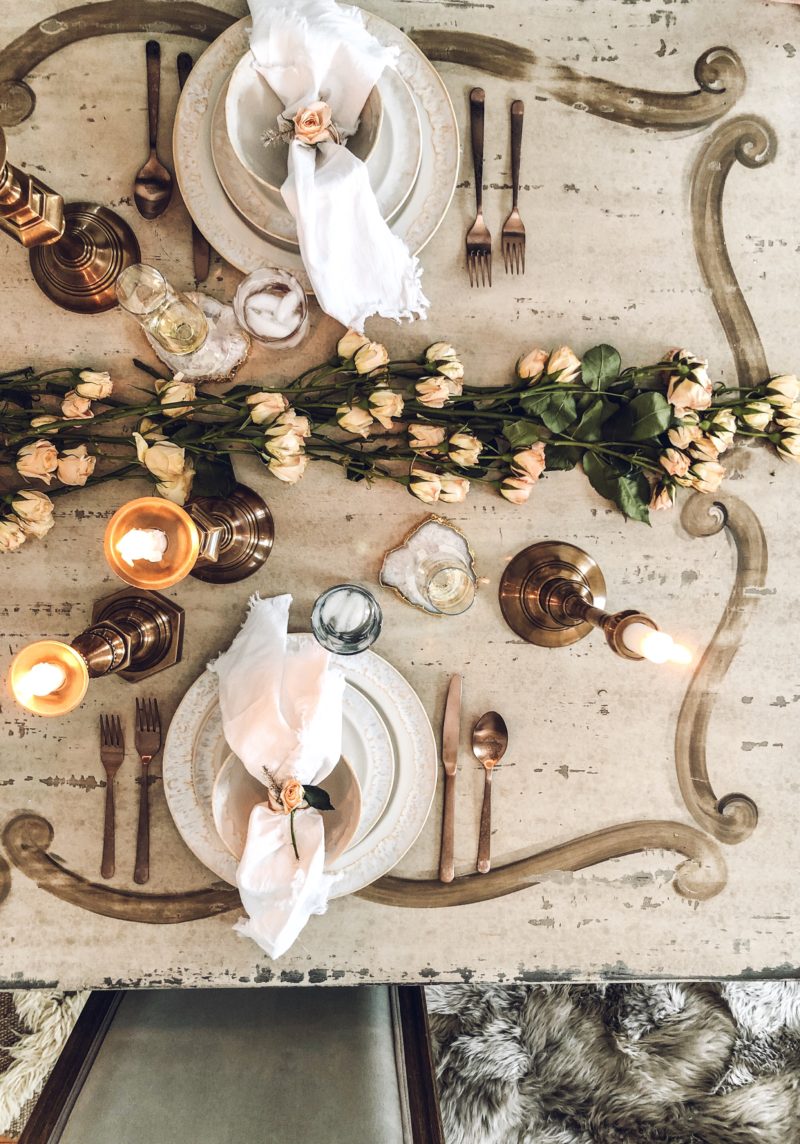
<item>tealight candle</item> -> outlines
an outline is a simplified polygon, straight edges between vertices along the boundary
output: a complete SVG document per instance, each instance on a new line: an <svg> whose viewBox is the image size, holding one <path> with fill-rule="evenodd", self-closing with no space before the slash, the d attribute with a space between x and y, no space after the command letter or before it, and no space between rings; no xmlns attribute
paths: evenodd
<svg viewBox="0 0 800 1144"><path fill-rule="evenodd" d="M182 507L162 497L142 497L126 503L113 515L106 529L104 551L110 567L122 580L134 586L151 590L161 590L177 583L191 572L200 553L201 537L196 523Z"/></svg>
<svg viewBox="0 0 800 1144"><path fill-rule="evenodd" d="M128 564L132 566L136 560L143 560L153 563L160 563L168 546L168 539L166 533L159 529L150 528L146 529L132 528L116 543L117 551Z"/></svg>
<svg viewBox="0 0 800 1144"><path fill-rule="evenodd" d="M692 657L688 648L674 642L673 636L642 623L634 622L625 627L621 635L622 641L629 650L656 664L671 662L688 665Z"/></svg>
<svg viewBox="0 0 800 1144"><path fill-rule="evenodd" d="M68 644L54 640L40 640L22 649L12 661L9 683L14 697L22 706L36 714L50 716L65 714L79 705L87 691L89 676L88 666L78 651Z"/></svg>

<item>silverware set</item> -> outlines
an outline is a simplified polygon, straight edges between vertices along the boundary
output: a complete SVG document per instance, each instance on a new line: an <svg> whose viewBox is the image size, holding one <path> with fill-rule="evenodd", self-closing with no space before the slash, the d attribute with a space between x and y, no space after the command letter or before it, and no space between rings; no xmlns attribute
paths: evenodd
<svg viewBox="0 0 800 1144"><path fill-rule="evenodd" d="M451 678L446 702L442 738L442 759L445 775L439 879L443 883L453 882L454 876L455 794L463 680L459 673ZM502 717L494 710L481 716L474 725L472 736L472 752L484 768L484 791L480 822L476 868L478 873L488 873L491 865L491 799L493 770L505 754L508 744L508 730Z"/></svg>
<svg viewBox="0 0 800 1144"><path fill-rule="evenodd" d="M141 216L148 221L155 220L163 214L171 201L174 185L173 175L158 156L158 133L160 94L161 52L160 44L153 39L146 43L146 58L149 156L134 178L134 202ZM211 251L209 243L192 221L192 244L195 280L198 285L208 277ZM193 65L192 58L187 52L181 52L177 59L179 86L181 91Z"/></svg>
<svg viewBox="0 0 800 1144"><path fill-rule="evenodd" d="M136 699L135 747L141 762L141 783L134 880L138 884L145 884L149 878L149 765L161 748L161 723L156 699ZM121 721L118 715L100 714L100 747L101 761L106 774L106 789L101 874L104 879L113 878L115 871L115 778L125 758L125 742Z"/></svg>
<svg viewBox="0 0 800 1144"><path fill-rule="evenodd" d="M492 285L492 237L484 219L482 202L485 102L485 90L475 87L470 94L470 121L476 197L476 218L466 237L466 256L470 287ZM525 274L525 228L518 209L519 183L524 107L522 100L513 100L510 113L511 133L512 209L503 226L501 234L501 246L506 273Z"/></svg>

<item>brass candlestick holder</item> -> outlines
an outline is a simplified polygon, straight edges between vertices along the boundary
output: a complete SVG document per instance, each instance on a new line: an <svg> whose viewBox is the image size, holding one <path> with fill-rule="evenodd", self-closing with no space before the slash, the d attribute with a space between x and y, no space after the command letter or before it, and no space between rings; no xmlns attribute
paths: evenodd
<svg viewBox="0 0 800 1144"><path fill-rule="evenodd" d="M579 641L595 628L602 630L609 646L618 656L631 660L647 659L657 663L671 662L686 663L692 658L687 650L674 642L650 617L636 610L625 610L610 614L604 610L606 587L602 572L593 558L576 546L563 542L545 541L528 547L513 558L502 575L499 594L502 613L512 630L528 642L545 647L564 647Z"/></svg>
<svg viewBox="0 0 800 1144"><path fill-rule="evenodd" d="M133 586L158 590L174 585L189 575L207 582L228 583L244 579L257 571L268 557L274 540L273 520L267 505L259 495L246 486L237 485L227 497L198 497L188 503L186 509L162 497L142 497L126 503L111 517L105 533L104 550L108 564L119 577ZM155 550L151 549L153 535L161 542Z"/></svg>
<svg viewBox="0 0 800 1144"><path fill-rule="evenodd" d="M136 682L178 663L181 659L184 628L184 612L181 607L157 593L123 589L97 602L93 608L92 623L69 644L55 640L40 640L22 649L12 661L9 686L18 702L33 713L49 716L65 714L79 705L85 696L89 679L114 673L127 681Z"/></svg>
<svg viewBox="0 0 800 1144"><path fill-rule="evenodd" d="M50 299L63 308L79 313L97 313L113 308L117 303L114 286L117 277L125 267L140 260L140 250L135 234L124 220L106 207L83 202L64 205L63 198L40 180L8 163L5 134L0 127L0 228L30 251L31 269L37 284Z"/></svg>

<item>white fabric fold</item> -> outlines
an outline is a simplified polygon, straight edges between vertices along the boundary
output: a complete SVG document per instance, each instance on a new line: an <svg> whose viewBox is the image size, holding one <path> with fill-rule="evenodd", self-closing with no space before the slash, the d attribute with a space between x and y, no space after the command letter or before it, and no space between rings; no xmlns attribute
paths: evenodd
<svg viewBox="0 0 800 1144"><path fill-rule="evenodd" d="M223 728L226 740L249 772L262 783L266 783L265 767L280 785L292 777L304 785L320 785L336 765L341 755L343 675L326 650L309 640L296 649L287 649L287 630L291 595L267 599L252 597L248 616L229 649L208 666L217 673ZM324 874L325 844L322 813L307 808L294 815L294 829L299 859L294 853L289 815L273 811L265 801L251 812L245 849L237 870L237 883L248 918L236 924L237 931L253 939L272 957L278 957L290 947L312 913L324 913L335 876Z"/></svg>
<svg viewBox="0 0 800 1144"><path fill-rule="evenodd" d="M281 189L283 198L296 221L301 255L321 308L343 324L362 332L366 318L374 314L399 320L426 316L428 303L422 291L420 263L382 218L365 166L348 148L328 141L312 147L296 139L289 144L288 176ZM251 49L257 69L284 104L284 114L292 118L298 109L321 99L331 106L334 124L348 136L356 130L363 106L385 67L395 65L397 48L384 48L364 26L360 11L329 0L248 0L253 20Z"/></svg>

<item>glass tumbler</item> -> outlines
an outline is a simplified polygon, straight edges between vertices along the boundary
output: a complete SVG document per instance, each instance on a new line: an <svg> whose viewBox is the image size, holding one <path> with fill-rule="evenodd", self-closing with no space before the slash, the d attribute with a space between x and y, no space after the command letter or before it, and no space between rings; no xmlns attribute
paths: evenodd
<svg viewBox="0 0 800 1144"><path fill-rule="evenodd" d="M331 588L318 597L313 609L311 621L312 632L320 644L331 652L342 655L356 654L369 648L379 636L382 625L382 612L373 595L361 586L353 584L341 584Z"/></svg>
<svg viewBox="0 0 800 1144"><path fill-rule="evenodd" d="M476 583L474 573L467 563L455 555L446 557L439 556L421 560L416 571L417 587L427 606L435 613L448 615L458 615L469 609L475 599Z"/></svg>
<svg viewBox="0 0 800 1144"><path fill-rule="evenodd" d="M208 322L201 309L185 295L176 291L157 269L146 264L137 263L126 268L117 278L115 286L119 304L128 313L168 352L179 355L192 353L204 345L208 332Z"/></svg>
<svg viewBox="0 0 800 1144"><path fill-rule="evenodd" d="M289 349L297 347L305 338L309 329L308 303L305 291L298 279L288 272L275 268L262 268L251 273L241 282L234 295L233 306L236 317L242 328L256 340L272 349Z"/></svg>

